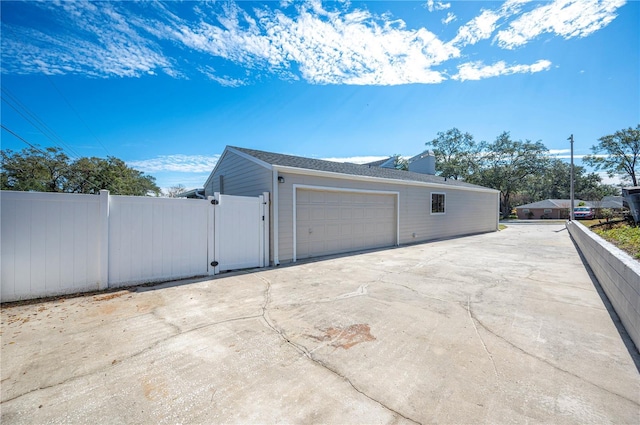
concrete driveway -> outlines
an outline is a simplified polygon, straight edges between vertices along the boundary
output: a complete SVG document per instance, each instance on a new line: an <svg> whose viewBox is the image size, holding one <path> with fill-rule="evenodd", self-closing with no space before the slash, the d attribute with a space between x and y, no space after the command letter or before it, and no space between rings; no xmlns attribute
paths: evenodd
<svg viewBox="0 0 640 425"><path fill-rule="evenodd" d="M172 284L2 308L1 423L518 423L640 423L640 383L638 351L628 349L563 225L511 225L505 231L258 271L224 275L212 280Z"/></svg>

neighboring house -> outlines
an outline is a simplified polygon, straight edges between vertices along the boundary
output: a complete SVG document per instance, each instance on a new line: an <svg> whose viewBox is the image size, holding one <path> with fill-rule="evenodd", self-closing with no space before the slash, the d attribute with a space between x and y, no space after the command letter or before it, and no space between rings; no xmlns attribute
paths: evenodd
<svg viewBox="0 0 640 425"><path fill-rule="evenodd" d="M425 151L407 160L409 171L425 174L434 175L436 174L435 165L435 157L431 151ZM389 157L389 158L376 161L365 164L364 165L371 167L375 167L395 169L396 167L396 157Z"/></svg>
<svg viewBox="0 0 640 425"><path fill-rule="evenodd" d="M198 199L205 199L204 193L205 193L203 188L195 188L197 189L192 189L178 194L175 196L179 198Z"/></svg>
<svg viewBox="0 0 640 425"><path fill-rule="evenodd" d="M518 219L568 219L570 210L571 201L568 199L548 199L541 201L532 203L516 207L516 210ZM574 207L579 206L582 202L586 206L592 207L590 203L576 199L574 202Z"/></svg>
<svg viewBox="0 0 640 425"><path fill-rule="evenodd" d="M604 196L598 206L598 208L607 208L613 211L621 211L624 207L624 198L621 196Z"/></svg>
<svg viewBox="0 0 640 425"><path fill-rule="evenodd" d="M227 146L205 184L205 195L210 196L216 193L245 196L256 196L266 192L270 192L270 258L272 265L299 259L360 250L420 242L442 238L494 231L498 229L499 191L454 180L447 181L437 176L367 165L341 163Z"/></svg>

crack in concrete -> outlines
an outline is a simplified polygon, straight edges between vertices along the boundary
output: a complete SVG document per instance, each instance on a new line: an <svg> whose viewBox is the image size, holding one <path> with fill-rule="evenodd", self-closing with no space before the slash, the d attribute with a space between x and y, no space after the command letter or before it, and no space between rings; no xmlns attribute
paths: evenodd
<svg viewBox="0 0 640 425"><path fill-rule="evenodd" d="M374 398L358 388L350 379L331 367L320 359L315 358L311 352L306 347L291 340L282 329L278 328L271 320L268 315L267 307L271 300L271 282L261 276L255 275L267 285L264 293L265 301L262 307L263 311L262 317L266 325L276 333L283 341L291 346L302 355L308 359L313 363L321 367L337 376L349 384L355 391L379 405L385 409L406 420L419 425L423 425L422 423L407 416L401 413L380 401Z"/></svg>
<svg viewBox="0 0 640 425"><path fill-rule="evenodd" d="M559 371L569 375L579 380L589 384L603 391L625 400L639 407L640 403L625 396L603 387L593 382L570 371L564 369L552 363L546 359L528 352L502 336L493 331L474 315L470 312L472 316L479 325L488 332L506 343L522 353L535 359Z"/></svg>
<svg viewBox="0 0 640 425"><path fill-rule="evenodd" d="M475 323L474 317L471 312L470 303L470 296L468 296L467 303L467 310L470 320L473 325L475 332L479 339L493 366L495 377L499 378L498 372L496 366L492 353L488 349L482 337L478 331L477 327Z"/></svg>

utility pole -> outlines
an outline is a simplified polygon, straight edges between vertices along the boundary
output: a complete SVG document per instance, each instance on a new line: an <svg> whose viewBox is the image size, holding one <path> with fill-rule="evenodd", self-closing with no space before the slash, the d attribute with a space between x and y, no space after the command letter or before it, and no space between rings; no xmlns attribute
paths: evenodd
<svg viewBox="0 0 640 425"><path fill-rule="evenodd" d="M569 138L571 149L571 158L570 181L570 220L573 221L574 219L574 162L573 147L574 139L572 133Z"/></svg>

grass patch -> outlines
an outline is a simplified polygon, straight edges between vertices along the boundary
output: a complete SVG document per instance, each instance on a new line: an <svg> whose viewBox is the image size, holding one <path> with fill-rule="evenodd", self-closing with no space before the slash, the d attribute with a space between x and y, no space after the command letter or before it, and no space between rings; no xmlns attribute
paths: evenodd
<svg viewBox="0 0 640 425"><path fill-rule="evenodd" d="M507 228L507 226L503 224L499 224L499 231L503 230Z"/></svg>
<svg viewBox="0 0 640 425"><path fill-rule="evenodd" d="M595 224L599 224L605 221L604 219L593 219L589 220L575 220L587 227L589 227Z"/></svg>
<svg viewBox="0 0 640 425"><path fill-rule="evenodd" d="M598 228L590 229L595 233L624 251L628 253L633 257L640 260L640 227L632 227L626 224L622 224L610 229Z"/></svg>

